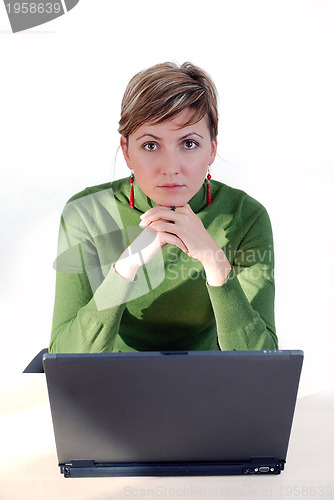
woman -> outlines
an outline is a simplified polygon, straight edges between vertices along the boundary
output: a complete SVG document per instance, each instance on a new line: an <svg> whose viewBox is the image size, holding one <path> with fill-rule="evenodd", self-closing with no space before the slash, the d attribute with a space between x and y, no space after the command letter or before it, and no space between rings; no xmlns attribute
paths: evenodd
<svg viewBox="0 0 334 500"><path fill-rule="evenodd" d="M50 348L50 352L75 352L185 350L277 349L274 321L273 241L270 220L264 207L245 193L211 179L209 168L216 156L218 118L216 89L208 74L188 62L180 66L173 63L164 63L138 73L129 83L123 98L119 129L123 154L131 173L130 177L86 189L69 200L62 214L57 265L56 295Z"/></svg>

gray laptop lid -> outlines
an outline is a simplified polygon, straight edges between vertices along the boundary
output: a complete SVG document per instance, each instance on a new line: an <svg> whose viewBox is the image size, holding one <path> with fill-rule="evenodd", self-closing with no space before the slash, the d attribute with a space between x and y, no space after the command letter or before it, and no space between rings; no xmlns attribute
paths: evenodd
<svg viewBox="0 0 334 500"><path fill-rule="evenodd" d="M192 351L183 353L165 352L77 354L46 354L43 361L46 374L59 463L64 469L64 465L82 464L86 469L97 464L105 469L118 465L131 471L126 474L142 474L143 470L135 471L135 467L156 464L160 466L164 464L185 464L190 475L192 464L230 464L234 462L244 464L242 470L247 470L247 463L255 462L252 472L260 465L269 473L263 459L281 464L271 472L278 473L283 467L286 457L303 357L303 351Z"/></svg>

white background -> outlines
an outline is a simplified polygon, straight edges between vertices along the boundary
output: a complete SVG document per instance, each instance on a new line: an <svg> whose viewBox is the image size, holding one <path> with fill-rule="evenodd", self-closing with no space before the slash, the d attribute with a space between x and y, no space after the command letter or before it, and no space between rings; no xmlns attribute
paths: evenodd
<svg viewBox="0 0 334 500"><path fill-rule="evenodd" d="M85 187L128 175L119 154L114 175L112 161L119 143L117 131L122 94L128 81L137 71L159 62L174 60L180 63L189 60L202 67L213 77L220 95L219 159L215 162L212 172L214 178L245 191L265 205L271 217L274 232L276 265L276 325L281 349L304 349L305 358L301 387L302 394L334 389L333 361L334 355L333 315L334 295L333 271L334 241L333 221L334 115L334 0L248 0L191 2L179 0L144 1L81 0L75 8L60 18L25 32L12 34L4 5L0 3L0 57L1 261L1 365L7 375L20 372L39 350L48 346L53 309L55 274L52 266L56 251L60 212L68 198Z"/></svg>

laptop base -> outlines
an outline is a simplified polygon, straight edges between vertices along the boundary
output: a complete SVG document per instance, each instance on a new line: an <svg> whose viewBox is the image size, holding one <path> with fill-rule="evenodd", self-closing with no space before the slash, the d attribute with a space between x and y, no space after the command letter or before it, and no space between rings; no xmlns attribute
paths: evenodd
<svg viewBox="0 0 334 500"><path fill-rule="evenodd" d="M123 463L96 463L92 460L74 460L65 464L59 464L60 472L67 478L102 477L125 477L148 476L212 476L235 475L271 474L278 475L284 468L284 461L281 460L265 459L246 462L218 462L206 463L202 462L182 463L133 463L129 464Z"/></svg>

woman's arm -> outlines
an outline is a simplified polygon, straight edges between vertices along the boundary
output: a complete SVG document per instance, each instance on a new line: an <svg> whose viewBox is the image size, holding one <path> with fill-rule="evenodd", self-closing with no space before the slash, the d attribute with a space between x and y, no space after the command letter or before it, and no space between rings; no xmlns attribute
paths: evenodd
<svg viewBox="0 0 334 500"><path fill-rule="evenodd" d="M242 350L277 349L277 340L274 323L274 261L272 232L269 218L265 209L261 206L250 227L239 244L231 265L224 252L204 227L201 221L191 210L189 206L177 208L176 212L172 212L166 207L155 207L147 212L142 217L142 227L149 226L160 232L169 232L177 235L187 248L186 253L202 263L207 277L207 287L216 320L219 346L223 350L237 349Z"/></svg>
<svg viewBox="0 0 334 500"><path fill-rule="evenodd" d="M131 282L126 281L117 274L112 266L110 271L93 296L90 282L86 272L76 273L57 272L56 283L56 291L50 347L50 352L95 352L112 351L116 336L123 313L126 306L127 298L131 292ZM115 294L118 298L115 304Z"/></svg>
<svg viewBox="0 0 334 500"><path fill-rule="evenodd" d="M70 200L63 210L59 234L55 301L50 346L50 352L89 352L112 351L121 320L128 301L135 299L149 292L150 288L142 266L151 260L168 243L174 244L185 250L183 243L174 235L157 234L152 228L142 231L138 228L139 235L129 244L133 236L124 227L111 190L104 191L77 195ZM160 280L162 276L156 276L156 280Z"/></svg>
<svg viewBox="0 0 334 500"><path fill-rule="evenodd" d="M58 256L56 262L56 292L50 346L50 352L91 352L112 351L115 339L124 310L136 284L123 279L115 271L112 265L116 255L120 254L123 244L121 232L109 214L100 210L103 216L99 215L100 197L87 197L66 205L62 215L58 243ZM108 201L112 198L108 192Z"/></svg>
<svg viewBox="0 0 334 500"><path fill-rule="evenodd" d="M218 341L222 350L247 350L278 349L278 343L275 328L274 305L275 288L274 281L274 256L272 232L270 220L266 210L262 210L245 236L236 252L233 262L233 270L222 286L207 286L217 323Z"/></svg>

